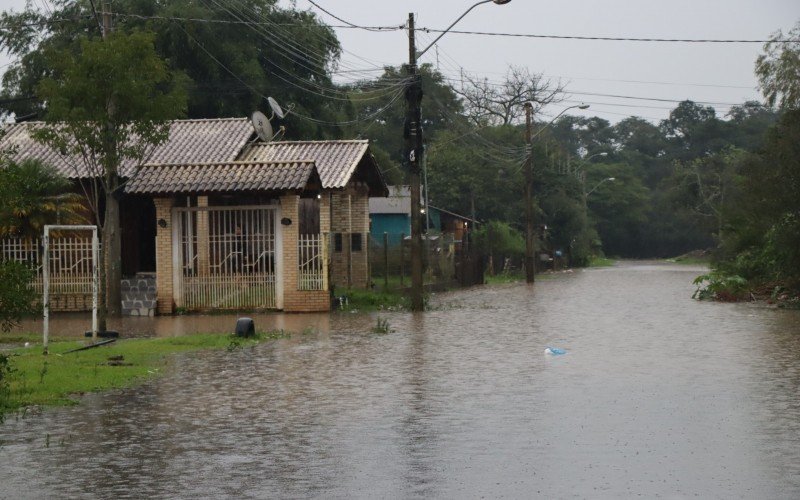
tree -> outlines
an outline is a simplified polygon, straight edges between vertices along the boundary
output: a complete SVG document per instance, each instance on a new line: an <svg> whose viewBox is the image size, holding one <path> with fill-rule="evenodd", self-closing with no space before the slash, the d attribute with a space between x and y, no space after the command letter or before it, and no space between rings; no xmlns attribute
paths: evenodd
<svg viewBox="0 0 800 500"><path fill-rule="evenodd" d="M30 238L40 237L46 224L78 224L86 222L86 210L81 201L83 197L70 191L72 184L52 167L46 165L37 160L26 160L18 164L12 162L0 169L0 236L18 236Z"/></svg>
<svg viewBox="0 0 800 500"><path fill-rule="evenodd" d="M183 116L186 108L186 98L181 79L169 71L166 64L154 51L154 34L138 32L130 34L117 32L109 35L103 40L80 38L67 50L48 51L45 56L53 74L42 80L37 87L38 98L47 103L46 119L50 124L35 133L35 138L73 159L76 177L91 179L92 186L85 189L88 204L101 228L103 256L99 264L101 292L101 330L105 327L106 313L118 314L120 309L120 282L121 278L119 201L124 177L131 177L155 146L168 141L169 120Z"/></svg>
<svg viewBox="0 0 800 500"><path fill-rule="evenodd" d="M340 127L325 125L339 121L341 111L347 104L347 93L331 81L341 49L333 29L325 25L311 12L279 7L277 0L238 0L234 2L199 2L192 0L172 0L165 2L138 0L114 0L115 31L147 31L155 33L154 43L157 54L166 61L171 71L185 74L190 82L187 88L187 117L194 118L249 116L254 110L266 108L265 96L273 96L286 108L293 106L294 112L281 122L286 128L288 138L323 138L340 134ZM0 116L13 112L19 117L43 116L48 103L35 99L37 84L53 71L44 53L48 51L69 49L82 34L97 32L97 24L89 0L53 0L53 11L36 11L32 2L22 13L0 13L0 44L16 61L4 74L1 98L14 100L0 104Z"/></svg>
<svg viewBox="0 0 800 500"><path fill-rule="evenodd" d="M559 102L563 99L564 87L561 83L547 79L541 74L532 73L526 68L510 66L507 71L503 83L496 84L487 80L464 74L464 83L461 88L454 89L463 99L467 116L478 125L505 125L516 124L525 116L524 103L532 102L534 116L548 105Z"/></svg>
<svg viewBox="0 0 800 500"><path fill-rule="evenodd" d="M0 261L0 330L5 333L18 324L23 316L34 312L33 306L36 295L34 289L30 286L33 278L33 272L23 264L15 261Z"/></svg>
<svg viewBox="0 0 800 500"><path fill-rule="evenodd" d="M777 106L783 109L800 109L800 21L784 36L780 30L773 34L772 38L764 46L764 54L758 56L755 66L755 72L759 82L759 87L766 100L767 104L771 107Z"/></svg>

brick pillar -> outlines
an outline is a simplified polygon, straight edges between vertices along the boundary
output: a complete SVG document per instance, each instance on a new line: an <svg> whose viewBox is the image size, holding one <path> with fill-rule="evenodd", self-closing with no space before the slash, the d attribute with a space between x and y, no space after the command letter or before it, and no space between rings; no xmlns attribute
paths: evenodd
<svg viewBox="0 0 800 500"><path fill-rule="evenodd" d="M209 245L209 214L207 210L199 210L197 213L197 223L196 228L198 268L198 274L201 276L210 276ZM208 196L197 196L197 207L208 207Z"/></svg>
<svg viewBox="0 0 800 500"><path fill-rule="evenodd" d="M364 288L368 286L370 280L369 271L369 221L368 188L362 185L356 187L352 196L351 209L351 233L361 234L361 250L352 252L351 257L351 283L353 287Z"/></svg>
<svg viewBox="0 0 800 500"><path fill-rule="evenodd" d="M173 242L172 233L173 229L172 210L174 199L170 198L154 198L154 203L156 211L157 226L156 245L156 274L157 296L157 310L159 314L172 314L174 310L173 256ZM166 224L159 223L162 219Z"/></svg>
<svg viewBox="0 0 800 500"><path fill-rule="evenodd" d="M280 197L281 213L281 218L291 220L291 224L281 226L282 234L283 285L284 303L284 309L288 309L298 291L298 245L299 223L299 195L286 195Z"/></svg>
<svg viewBox="0 0 800 500"><path fill-rule="evenodd" d="M324 234L331 232L331 213L330 209L331 205L331 197L330 193L323 193L320 199L319 208L320 212L319 216L320 222L320 232Z"/></svg>

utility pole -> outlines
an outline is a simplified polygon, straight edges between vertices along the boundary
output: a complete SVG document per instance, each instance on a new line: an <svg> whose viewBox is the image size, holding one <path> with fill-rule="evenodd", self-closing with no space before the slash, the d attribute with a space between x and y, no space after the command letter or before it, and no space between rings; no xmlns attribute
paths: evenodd
<svg viewBox="0 0 800 500"><path fill-rule="evenodd" d="M524 106L526 110L526 141L528 149L525 165L525 198L526 236L525 265L527 283L534 283L535 277L534 236L533 189L533 160L532 137L532 113L533 107L531 102L526 102Z"/></svg>
<svg viewBox="0 0 800 500"><path fill-rule="evenodd" d="M102 3L102 38L105 39L109 36L112 30L112 23L111 12L107 1L105 0Z"/></svg>
<svg viewBox="0 0 800 500"><path fill-rule="evenodd" d="M413 13L409 13L408 23L409 37L409 63L408 67L409 83L406 89L406 98L408 105L406 122L407 126L406 138L406 149L410 172L411 210L411 306L412 311L420 311L424 310L423 295L421 223L420 202L420 174L421 156L424 155L421 118L421 107L422 91L421 78L418 73L415 40L415 22Z"/></svg>

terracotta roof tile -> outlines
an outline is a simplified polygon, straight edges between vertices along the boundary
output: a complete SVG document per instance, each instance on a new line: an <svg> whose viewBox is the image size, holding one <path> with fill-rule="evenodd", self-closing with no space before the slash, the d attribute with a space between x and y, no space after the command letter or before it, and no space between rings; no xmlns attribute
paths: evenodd
<svg viewBox="0 0 800 500"><path fill-rule="evenodd" d="M367 140L342 140L338 141L287 141L263 143L259 142L247 146L238 159L245 161L275 161L298 160L313 160L319 172L323 188L344 188L354 173L359 163L367 152L369 144Z"/></svg>
<svg viewBox="0 0 800 500"><path fill-rule="evenodd" d="M318 174L313 161L290 161L286 162L235 162L145 165L126 185L125 191L132 194L170 194L204 192L234 192L302 189Z"/></svg>
<svg viewBox="0 0 800 500"><path fill-rule="evenodd" d="M156 148L146 160L147 163L168 164L205 162L209 163L234 161L253 133L252 124L245 118L226 118L222 119L178 120L172 121L169 140L164 144ZM78 159L64 157L58 152L33 140L30 135L31 130L44 126L44 122L24 122L10 125L5 128L6 134L0 141L0 148L15 147L17 152L11 156L13 160L20 161L30 158L36 158L57 168L62 175L71 178L80 178L92 176ZM135 166L130 163L123 166L123 176L127 176Z"/></svg>

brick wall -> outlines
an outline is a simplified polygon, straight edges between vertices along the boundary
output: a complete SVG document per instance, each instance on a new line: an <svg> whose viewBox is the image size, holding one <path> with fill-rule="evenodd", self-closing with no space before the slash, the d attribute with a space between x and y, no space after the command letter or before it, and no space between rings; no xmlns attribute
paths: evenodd
<svg viewBox="0 0 800 500"><path fill-rule="evenodd" d="M366 186L359 186L354 189L354 193L351 197L351 233L361 234L361 251L351 251L351 274L350 279L351 287L358 288L367 288L370 280L369 271L369 217L368 190Z"/></svg>
<svg viewBox="0 0 800 500"><path fill-rule="evenodd" d="M350 288L350 262L349 258L350 254L350 243L349 234L351 230L351 194L346 191L338 191L331 194L331 231L332 235L330 243L331 245L331 269L330 274L333 287ZM340 251L336 251L335 244L335 237L336 233L341 233L341 247Z"/></svg>
<svg viewBox="0 0 800 500"><path fill-rule="evenodd" d="M92 310L93 300L92 294L68 294L51 295L49 300L50 310L52 312L79 312L90 311ZM37 307L41 307L40 303Z"/></svg>
<svg viewBox="0 0 800 500"><path fill-rule="evenodd" d="M173 269L173 249L172 232L173 228L172 209L175 201L171 198L154 198L157 222L163 219L166 223L166 228L157 223L156 248L156 266L157 272L156 276L157 288L157 313L162 314L173 314L175 305L174 298Z"/></svg>
<svg viewBox="0 0 800 500"><path fill-rule="evenodd" d="M283 311L288 312L317 312L330 310L330 303L329 292L325 290L305 291L298 290L298 267L299 195L287 195L280 198L281 208L281 217L290 219L292 223L287 226L281 226L282 233L283 279ZM320 228L322 232L330 223L330 218L324 215L327 211L327 203L324 196L320 201Z"/></svg>

